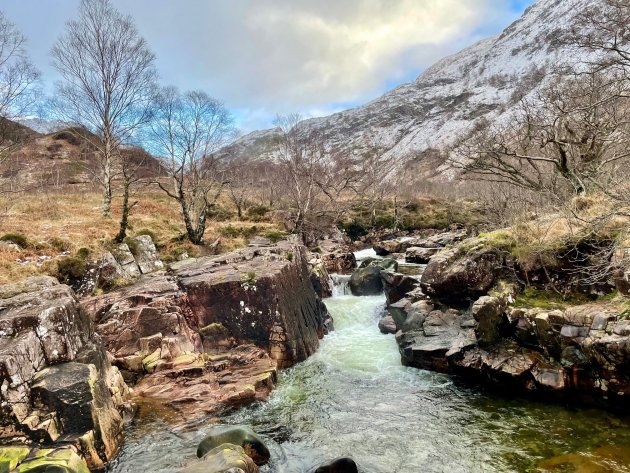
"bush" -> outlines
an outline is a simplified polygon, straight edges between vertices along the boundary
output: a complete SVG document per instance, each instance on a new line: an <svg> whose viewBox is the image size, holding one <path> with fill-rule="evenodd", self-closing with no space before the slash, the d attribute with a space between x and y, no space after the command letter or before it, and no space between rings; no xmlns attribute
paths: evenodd
<svg viewBox="0 0 630 473"><path fill-rule="evenodd" d="M245 227L236 227L231 225L227 225L218 229L219 234L227 238L234 238L243 237L247 238L257 234L258 230L257 226Z"/></svg>
<svg viewBox="0 0 630 473"><path fill-rule="evenodd" d="M249 208L246 213L249 219L255 221L261 221L265 219L267 215L270 211L269 207L262 205L257 205Z"/></svg>
<svg viewBox="0 0 630 473"><path fill-rule="evenodd" d="M124 238L124 243L128 246L131 253L135 256L137 255L139 249L139 245L138 241L132 238L128 237Z"/></svg>
<svg viewBox="0 0 630 473"><path fill-rule="evenodd" d="M20 233L8 233L0 237L0 241L3 241L13 243L24 249L29 247L29 242L26 236Z"/></svg>
<svg viewBox="0 0 630 473"><path fill-rule="evenodd" d="M265 231L264 237L270 240L274 244L283 239L287 237L288 235L287 233L275 230L270 230L266 232Z"/></svg>
<svg viewBox="0 0 630 473"><path fill-rule="evenodd" d="M77 251L77 257L85 261L89 257L91 253L91 249L83 247Z"/></svg>
<svg viewBox="0 0 630 473"><path fill-rule="evenodd" d="M78 282L84 277L86 270L86 265L85 260L78 257L65 257L57 260L57 274L55 275L61 283L72 284Z"/></svg>
<svg viewBox="0 0 630 473"><path fill-rule="evenodd" d="M359 238L368 234L368 230L365 225L355 220L351 222L347 223L343 223L343 222L338 225L340 229L344 231L353 242L359 239Z"/></svg>
<svg viewBox="0 0 630 473"><path fill-rule="evenodd" d="M48 244L49 243L51 247L60 252L65 252L70 250L72 246L71 243L66 240L57 237L53 237L48 240Z"/></svg>

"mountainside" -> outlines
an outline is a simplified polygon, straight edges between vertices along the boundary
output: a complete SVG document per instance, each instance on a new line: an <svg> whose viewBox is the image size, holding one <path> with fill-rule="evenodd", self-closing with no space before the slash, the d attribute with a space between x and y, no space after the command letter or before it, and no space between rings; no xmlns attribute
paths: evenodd
<svg viewBox="0 0 630 473"><path fill-rule="evenodd" d="M562 41L562 36L569 32L577 14L586 7L593 5L593 0L540 0L526 10L523 16L497 36L486 39L454 55L440 61L425 71L416 81L401 86L363 106L326 117L306 120L300 125L305 132L317 132L322 136L329 150L340 153L359 153L370 148L382 149L388 155L404 162L408 159L440 156L436 152L466 135L476 121L483 118L490 121L507 119L514 104L544 83L546 73L555 64L575 61L575 54ZM230 147L230 155L258 158L274 158L278 130L271 129L247 134ZM445 171L443 160L426 159L431 163L426 169Z"/></svg>

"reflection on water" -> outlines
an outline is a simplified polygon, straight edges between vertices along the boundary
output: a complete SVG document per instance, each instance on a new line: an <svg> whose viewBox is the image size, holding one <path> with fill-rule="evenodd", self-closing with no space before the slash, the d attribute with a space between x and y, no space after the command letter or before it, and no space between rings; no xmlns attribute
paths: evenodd
<svg viewBox="0 0 630 473"><path fill-rule="evenodd" d="M273 456L271 463L260 470L264 473L297 473L309 471L313 466L337 456L353 456L365 473L466 472L630 472L630 421L599 410L572 409L517 399L487 396L453 385L448 377L401 366L394 337L381 335L376 325L384 305L384 297L356 297L344 295L331 298L326 303L335 320L336 331L325 338L318 353L305 362L283 373L278 387L268 401L224 416L221 422L250 424L267 439ZM197 443L203 436L204 427L187 432L175 431L156 415L146 417L132 429L120 459L112 470L116 472L171 472L188 459L193 458Z"/></svg>

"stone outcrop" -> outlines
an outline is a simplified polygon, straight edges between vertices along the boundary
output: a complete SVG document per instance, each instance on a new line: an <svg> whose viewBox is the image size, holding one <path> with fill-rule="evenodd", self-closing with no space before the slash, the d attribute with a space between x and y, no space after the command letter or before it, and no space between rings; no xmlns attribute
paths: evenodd
<svg viewBox="0 0 630 473"><path fill-rule="evenodd" d="M193 318L198 327L205 327L211 324L221 324L238 343L252 343L268 351L282 369L305 359L316 351L319 345L319 340L332 326L330 317L325 306L314 290L310 279L305 247L287 242L283 242L271 247L251 248L220 256L186 260L172 265L172 272L180 288L186 293L191 309Z"/></svg>
<svg viewBox="0 0 630 473"><path fill-rule="evenodd" d="M318 242L318 246L320 253L321 261L325 268L330 273L336 273L345 274L350 272L357 267L357 263L355 255L351 248L343 241L335 240L322 240Z"/></svg>
<svg viewBox="0 0 630 473"><path fill-rule="evenodd" d="M376 295L383 292L384 286L381 272L388 270L396 271L398 267L398 263L394 260L389 258L382 259L372 258L367 258L356 271L353 272L349 281L349 286L353 295L357 296Z"/></svg>
<svg viewBox="0 0 630 473"><path fill-rule="evenodd" d="M45 445L53 445L63 440L64 445L74 445L91 468L100 468L117 453L123 438L123 415L129 408L129 391L117 369L112 367L88 316L84 311L70 288L49 277L35 277L20 283L0 286L0 443L37 441Z"/></svg>
<svg viewBox="0 0 630 473"><path fill-rule="evenodd" d="M466 229L455 229L450 231L435 234L425 238L419 237L405 237L386 240L374 244L374 249L379 256L385 256L398 253L407 253L411 248L418 249L440 249L459 241L463 240L467 235ZM421 263L421 261L413 261L411 257L407 262L416 263Z"/></svg>
<svg viewBox="0 0 630 473"><path fill-rule="evenodd" d="M40 473L44 472L65 473L89 473L89 470L85 462L73 447L66 447L50 449L30 448L16 446L0 447L0 472L7 473Z"/></svg>
<svg viewBox="0 0 630 473"><path fill-rule="evenodd" d="M248 456L246 450L237 445L231 444L222 444L212 449L201 459L189 465L182 470L182 473L258 473L259 469L251 457Z"/></svg>
<svg viewBox="0 0 630 473"><path fill-rule="evenodd" d="M433 257L423 273L421 279L421 288L425 294L453 306L464 306L488 292L504 271L505 256L497 249L481 244L467 248L465 244L451 249L445 250Z"/></svg>

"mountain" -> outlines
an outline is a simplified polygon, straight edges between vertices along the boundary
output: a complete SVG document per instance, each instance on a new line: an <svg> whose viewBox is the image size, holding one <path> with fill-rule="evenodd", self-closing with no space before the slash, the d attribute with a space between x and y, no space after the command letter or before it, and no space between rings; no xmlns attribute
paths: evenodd
<svg viewBox="0 0 630 473"><path fill-rule="evenodd" d="M38 118L26 118L19 120L19 123L41 134L48 134L63 130L72 126L72 124L65 122L57 120L50 120Z"/></svg>
<svg viewBox="0 0 630 473"><path fill-rule="evenodd" d="M338 153L361 153L372 147L384 151L386 155L405 162L414 158L426 162L426 172L445 172L444 159L440 159L440 151L468 133L477 121L483 118L490 122L508 119L513 106L523 97L533 92L547 80L546 74L554 65L574 61L575 53L561 39L572 29L577 13L598 0L539 0L525 11L524 15L498 35L481 41L466 49L440 61L428 69L413 82L401 86L363 106L321 118L314 118L301 122L300 129L305 133L318 132L329 150ZM245 156L255 158L273 158L277 150L278 129L249 133L232 144L229 150L231 156Z"/></svg>

